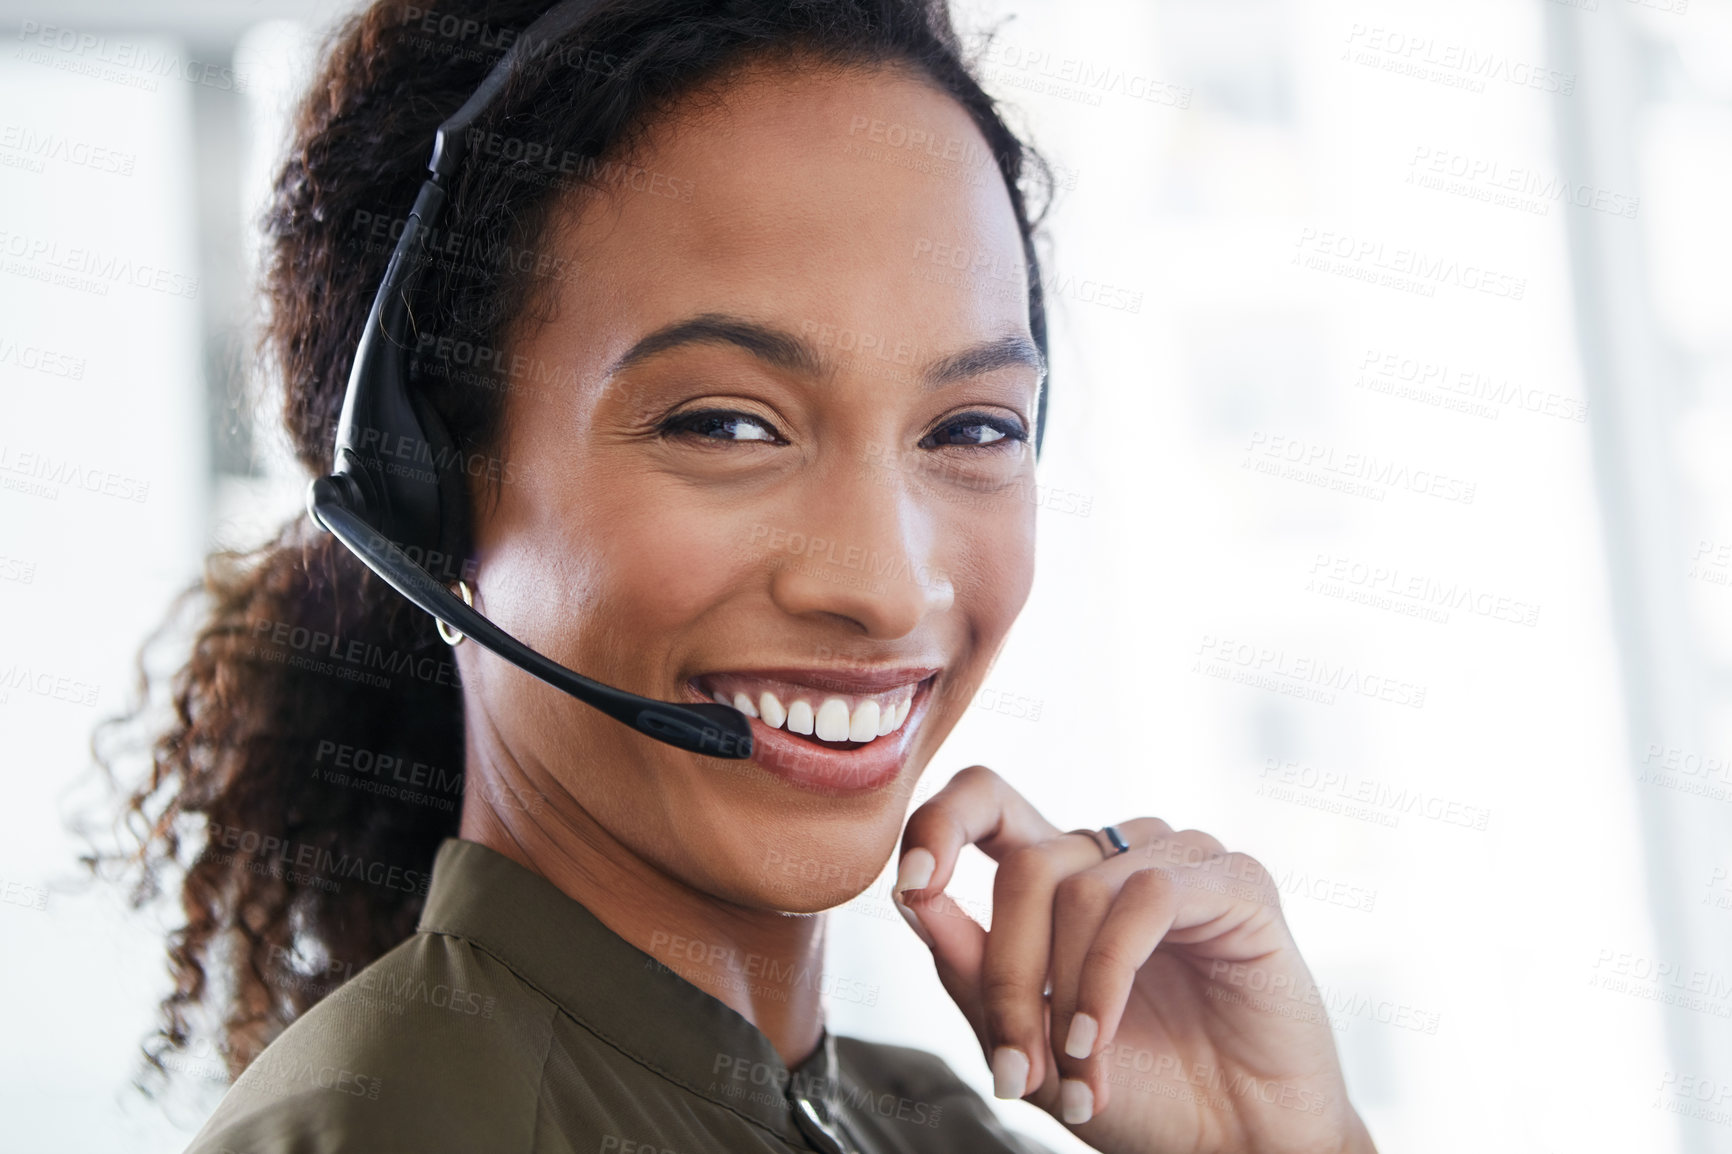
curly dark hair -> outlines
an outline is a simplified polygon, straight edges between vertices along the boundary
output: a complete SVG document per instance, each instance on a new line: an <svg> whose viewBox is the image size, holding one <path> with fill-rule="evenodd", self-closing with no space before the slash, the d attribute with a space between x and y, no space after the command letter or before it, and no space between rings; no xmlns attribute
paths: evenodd
<svg viewBox="0 0 1732 1154"><path fill-rule="evenodd" d="M191 655L167 676L147 676L144 652L131 711L97 728L95 758L120 796L119 842L83 859L93 871L130 876L130 901L141 908L177 876L185 922L167 941L171 988L137 1084L151 1094L195 1038L210 1030L232 1076L335 985L413 933L438 843L457 832L463 785L462 687L431 619L405 602L305 517L294 518L257 551L214 553L169 618L191 624ZM523 385L506 356L516 325L536 316L559 272L537 255L553 208L638 176L629 159L648 126L752 64L913 68L963 105L982 133L1011 198L1029 266L1031 329L1044 343L1045 321L1034 235L1052 200L1051 170L1018 136L977 82L944 0L600 0L578 29L520 71L476 131L502 146L470 150L414 302L418 340L410 371L465 453L489 453L499 437L503 392ZM380 0L337 27L299 111L265 218L263 357L283 382L283 418L300 464L315 475L329 472L334 429L356 343L396 235L421 182L435 128L471 94L517 33L549 6L549 0L488 0L441 13L396 0ZM116 768L126 751L149 770L128 784ZM152 698L173 709L171 720L146 709Z"/></svg>

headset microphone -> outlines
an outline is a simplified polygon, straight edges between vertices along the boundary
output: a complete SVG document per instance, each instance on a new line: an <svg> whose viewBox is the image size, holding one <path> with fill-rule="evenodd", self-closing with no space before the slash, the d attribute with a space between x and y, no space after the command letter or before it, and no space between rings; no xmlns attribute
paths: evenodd
<svg viewBox="0 0 1732 1154"><path fill-rule="evenodd" d="M722 704L682 704L646 698L596 682L555 662L512 637L468 605L410 555L415 551L452 558L467 555L467 507L463 476L453 442L437 413L409 384L406 357L410 295L423 263L423 240L436 222L467 145L466 130L494 103L521 58L538 55L582 18L595 0L564 0L528 26L463 107L438 128L429 167L432 175L423 183L373 302L348 380L335 443L332 474L312 481L306 494L310 516L409 601L499 656L651 738L685 750L731 759L749 758L754 744L746 714Z"/></svg>

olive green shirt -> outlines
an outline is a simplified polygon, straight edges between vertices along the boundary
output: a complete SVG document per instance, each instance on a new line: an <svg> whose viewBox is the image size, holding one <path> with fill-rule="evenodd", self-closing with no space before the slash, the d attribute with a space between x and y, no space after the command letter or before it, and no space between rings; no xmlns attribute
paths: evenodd
<svg viewBox="0 0 1732 1154"><path fill-rule="evenodd" d="M437 854L418 932L312 1007L261 1053L229 1090L187 1154L329 1154L333 1152L667 1154L809 1150L833 1154L1012 1152L1046 1154L1045 1148L1001 1126L987 1104L937 1057L922 1051L825 1034L815 1053L790 1072L766 1037L740 1014L624 940L550 882L486 846L452 837Z"/></svg>

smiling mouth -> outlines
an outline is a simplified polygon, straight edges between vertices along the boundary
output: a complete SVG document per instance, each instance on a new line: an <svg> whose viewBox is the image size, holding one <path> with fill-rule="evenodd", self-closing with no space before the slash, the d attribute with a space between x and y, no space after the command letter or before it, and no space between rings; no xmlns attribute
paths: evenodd
<svg viewBox="0 0 1732 1154"><path fill-rule="evenodd" d="M856 749L899 732L910 714L916 694L937 674L921 670L904 683L865 692L845 692L804 681L736 673L705 674L692 680L695 690L706 697L733 707L769 727L802 737L815 745L838 750ZM818 674L813 680L821 683L827 679Z"/></svg>

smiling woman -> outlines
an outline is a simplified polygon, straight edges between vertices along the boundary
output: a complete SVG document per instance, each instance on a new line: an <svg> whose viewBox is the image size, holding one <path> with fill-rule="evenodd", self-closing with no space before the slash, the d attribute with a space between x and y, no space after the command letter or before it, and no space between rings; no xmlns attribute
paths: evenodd
<svg viewBox="0 0 1732 1154"><path fill-rule="evenodd" d="M975 694L1031 589L1034 456L1044 412L1044 317L1026 193L1043 175L964 67L948 15L936 0L602 0L558 40L539 44L479 121L410 306L417 412L449 429L463 484L463 530L428 564L489 619L557 663L646 698L734 706L750 720L752 757L722 761L648 739L414 611L340 547L299 520L258 555L213 558L193 660L175 677L176 726L156 741L154 775L129 798L144 894L194 835L170 957L177 982L151 1062L172 1070L200 1009L215 1012L234 1083L193 1150L1029 1150L945 1064L927 1053L831 1035L823 1020L824 911L857 897L902 842L896 904L979 1037L1001 1097L1029 1097L1101 1151L1369 1149L1266 873L1205 835L1141 817L1083 838L1054 828L989 770L973 766L908 818L918 779ZM308 470L327 474L354 349L430 138L544 4L503 0L459 18L383 1L341 28L301 113L270 216L269 341L283 368L286 425ZM967 843L1000 860L990 935L942 893ZM452 469L413 440L379 450L409 469ZM876 145L941 142L919 161Z"/></svg>

